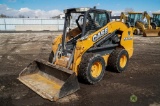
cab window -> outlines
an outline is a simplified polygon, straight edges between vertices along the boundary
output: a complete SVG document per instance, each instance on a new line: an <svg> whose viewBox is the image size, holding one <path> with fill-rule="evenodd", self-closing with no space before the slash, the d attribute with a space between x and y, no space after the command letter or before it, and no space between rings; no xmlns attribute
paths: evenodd
<svg viewBox="0 0 160 106"><path fill-rule="evenodd" d="M87 17L86 26L86 32L93 30L92 31L92 32L97 30L105 26L108 22L108 17L106 13L104 12L91 11L91 13L90 11Z"/></svg>

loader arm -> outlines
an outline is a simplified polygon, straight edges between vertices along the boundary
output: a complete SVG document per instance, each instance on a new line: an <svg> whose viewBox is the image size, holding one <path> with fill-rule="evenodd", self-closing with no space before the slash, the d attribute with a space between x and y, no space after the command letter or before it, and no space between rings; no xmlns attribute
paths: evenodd
<svg viewBox="0 0 160 106"><path fill-rule="evenodd" d="M120 19L121 23L124 19L124 23L128 22L127 21L127 16L123 13L125 12L121 12Z"/></svg>
<svg viewBox="0 0 160 106"><path fill-rule="evenodd" d="M147 20L148 28L146 29L152 29L151 22L151 18L149 14L145 11L143 14L142 19L146 18Z"/></svg>
<svg viewBox="0 0 160 106"><path fill-rule="evenodd" d="M144 33L146 32L144 31L148 28L146 28L144 23L139 21L136 22L136 27L142 31Z"/></svg>

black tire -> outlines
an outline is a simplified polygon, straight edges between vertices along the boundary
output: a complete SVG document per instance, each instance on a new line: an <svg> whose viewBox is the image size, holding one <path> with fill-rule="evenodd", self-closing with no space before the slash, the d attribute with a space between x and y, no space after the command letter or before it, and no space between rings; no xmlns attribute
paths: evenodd
<svg viewBox="0 0 160 106"><path fill-rule="evenodd" d="M119 48L119 49L114 50L110 55L108 61L108 65L110 68L111 69L116 72L120 73L120 72L124 71L127 66L129 57L128 54L128 52L124 49ZM120 65L120 60L122 57L123 55L126 60L125 62L123 61L124 62L123 67Z"/></svg>
<svg viewBox="0 0 160 106"><path fill-rule="evenodd" d="M140 35L140 30L139 29L135 29L134 31L134 35Z"/></svg>
<svg viewBox="0 0 160 106"><path fill-rule="evenodd" d="M49 56L49 60L47 60L51 63L52 63L54 56L54 54L52 50Z"/></svg>
<svg viewBox="0 0 160 106"><path fill-rule="evenodd" d="M85 54L84 54L82 58L81 62L79 66L78 75L78 79L83 82L90 84L94 84L98 82L103 78L105 70L105 63L104 59L98 54L89 53ZM97 61L102 67L100 69L99 73L95 78L92 74L91 69L92 67Z"/></svg>
<svg viewBox="0 0 160 106"><path fill-rule="evenodd" d="M153 23L151 24L152 28L152 29L156 29L156 25Z"/></svg>

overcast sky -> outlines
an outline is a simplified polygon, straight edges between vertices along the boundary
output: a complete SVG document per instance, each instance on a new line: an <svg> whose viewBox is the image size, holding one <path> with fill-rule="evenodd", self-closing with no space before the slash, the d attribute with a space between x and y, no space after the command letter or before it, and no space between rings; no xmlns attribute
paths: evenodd
<svg viewBox="0 0 160 106"><path fill-rule="evenodd" d="M160 0L0 0L0 14L4 14L10 16L16 16L23 15L27 17L34 17L36 16L40 18L49 18L53 16L56 16L60 14L63 14L63 10L67 8L80 7L90 7L97 6L97 8L108 10L112 10L112 14L114 15L118 15L127 8L131 8L135 10L134 11L141 11L155 12L160 11Z"/></svg>

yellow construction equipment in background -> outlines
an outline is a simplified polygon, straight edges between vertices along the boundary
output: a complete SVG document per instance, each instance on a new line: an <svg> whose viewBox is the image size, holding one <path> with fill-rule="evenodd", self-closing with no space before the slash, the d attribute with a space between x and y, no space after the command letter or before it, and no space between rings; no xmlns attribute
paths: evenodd
<svg viewBox="0 0 160 106"><path fill-rule="evenodd" d="M128 27L130 27L127 22L128 20L128 15L127 15L123 12L121 12L120 19L120 21L125 23Z"/></svg>
<svg viewBox="0 0 160 106"><path fill-rule="evenodd" d="M160 29L160 13L152 13L153 17L152 18L151 25L153 29Z"/></svg>
<svg viewBox="0 0 160 106"><path fill-rule="evenodd" d="M120 72L124 71L127 67L128 61L131 57L133 53L133 35L132 28L128 28L123 22L118 22L114 21L110 22L110 18L109 13L105 10L98 9L92 8L72 8L64 10L65 16L65 22L64 27L63 34L55 38L52 44L52 49L51 53L49 57L49 62L42 60L38 59L34 61L25 68L20 74L18 79L23 83L40 95L44 98L48 99L52 101L56 101L56 100L72 93L76 91L80 88L77 78L81 81L90 84L95 84L100 81L103 77L105 72L106 66L110 67L113 71ZM76 23L77 27L73 29L70 28L72 18L74 18Z"/></svg>
<svg viewBox="0 0 160 106"><path fill-rule="evenodd" d="M127 12L127 14L124 14L124 12L122 12L120 17L120 21L124 22L128 27L132 27L133 31L134 34L137 35L141 34L142 31L138 28L137 27L136 25L138 24L136 24L138 20L139 22L142 18L142 12Z"/></svg>
<svg viewBox="0 0 160 106"><path fill-rule="evenodd" d="M144 13L140 12L130 12L126 13L129 15L125 15L122 11L120 18L120 21L124 22L128 27L132 27L133 31L134 34L137 35L143 34L143 36L160 36L159 34L160 30L158 28L154 29L152 29L152 26L155 26L156 27L158 21L157 21L153 23L151 23L151 18L147 12L145 11ZM157 19L156 17L154 20ZM143 20L146 19L146 21ZM154 15L157 16L159 15Z"/></svg>
<svg viewBox="0 0 160 106"><path fill-rule="evenodd" d="M157 25L160 25L158 24L159 22L157 18L159 18L155 15L152 16L154 16L153 20L150 19L152 19L149 14L145 11L143 14L143 19L147 18L145 19L147 19L147 23L143 24L142 23L142 22L137 23L137 27L138 25L143 31L143 35L144 37L151 36L160 36L160 29L157 28Z"/></svg>

